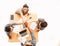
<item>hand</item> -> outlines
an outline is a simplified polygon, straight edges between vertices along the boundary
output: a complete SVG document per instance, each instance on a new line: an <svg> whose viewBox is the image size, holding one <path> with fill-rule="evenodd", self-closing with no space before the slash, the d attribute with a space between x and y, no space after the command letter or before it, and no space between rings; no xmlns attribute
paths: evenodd
<svg viewBox="0 0 60 46"><path fill-rule="evenodd" d="M27 28L28 24L26 21L24 24Z"/></svg>

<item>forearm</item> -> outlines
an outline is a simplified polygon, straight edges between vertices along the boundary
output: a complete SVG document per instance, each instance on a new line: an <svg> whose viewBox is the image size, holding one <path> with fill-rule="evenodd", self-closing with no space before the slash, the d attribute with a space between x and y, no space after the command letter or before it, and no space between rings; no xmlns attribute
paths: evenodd
<svg viewBox="0 0 60 46"><path fill-rule="evenodd" d="M33 32L30 32L30 34L32 38L33 41L36 42L36 39Z"/></svg>
<svg viewBox="0 0 60 46"><path fill-rule="evenodd" d="M11 25L20 25L24 23L22 23L11 23Z"/></svg>
<svg viewBox="0 0 60 46"><path fill-rule="evenodd" d="M30 32L31 38L32 36L32 41L35 42L36 42L36 39L34 35L33 30L28 27L28 28Z"/></svg>
<svg viewBox="0 0 60 46"><path fill-rule="evenodd" d="M18 25L18 23L11 23L11 25Z"/></svg>

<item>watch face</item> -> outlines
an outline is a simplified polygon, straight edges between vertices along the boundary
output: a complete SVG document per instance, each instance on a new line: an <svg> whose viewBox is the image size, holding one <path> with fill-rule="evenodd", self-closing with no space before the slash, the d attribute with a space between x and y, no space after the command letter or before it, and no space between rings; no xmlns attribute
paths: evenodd
<svg viewBox="0 0 60 46"><path fill-rule="evenodd" d="M19 33L22 37L27 35L27 30L26 29L20 32Z"/></svg>
<svg viewBox="0 0 60 46"><path fill-rule="evenodd" d="M31 19L33 17L28 18Z"/></svg>

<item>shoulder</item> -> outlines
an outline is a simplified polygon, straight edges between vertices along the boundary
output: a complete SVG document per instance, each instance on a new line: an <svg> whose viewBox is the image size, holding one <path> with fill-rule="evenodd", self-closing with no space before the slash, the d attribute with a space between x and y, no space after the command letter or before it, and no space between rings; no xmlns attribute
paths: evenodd
<svg viewBox="0 0 60 46"><path fill-rule="evenodd" d="M35 13L29 13L29 17L37 18L37 14Z"/></svg>
<svg viewBox="0 0 60 46"><path fill-rule="evenodd" d="M19 8L14 12L20 12L22 10Z"/></svg>
<svg viewBox="0 0 60 46"><path fill-rule="evenodd" d="M20 8L16 10L15 13L16 14L20 15L21 13L21 9Z"/></svg>
<svg viewBox="0 0 60 46"><path fill-rule="evenodd" d="M31 13L29 14L35 16L36 15L37 17L37 14L35 13Z"/></svg>

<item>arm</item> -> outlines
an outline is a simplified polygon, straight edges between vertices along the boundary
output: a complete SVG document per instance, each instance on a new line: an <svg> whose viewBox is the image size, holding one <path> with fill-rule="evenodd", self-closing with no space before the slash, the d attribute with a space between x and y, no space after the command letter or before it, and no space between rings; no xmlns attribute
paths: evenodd
<svg viewBox="0 0 60 46"><path fill-rule="evenodd" d="M29 29L32 40L30 42L34 45L32 46L36 46L36 39L32 29L31 30L28 26L28 30Z"/></svg>
<svg viewBox="0 0 60 46"><path fill-rule="evenodd" d="M36 39L34 35L33 30L29 27L27 22L26 21L26 25L29 31L33 42L36 43Z"/></svg>

